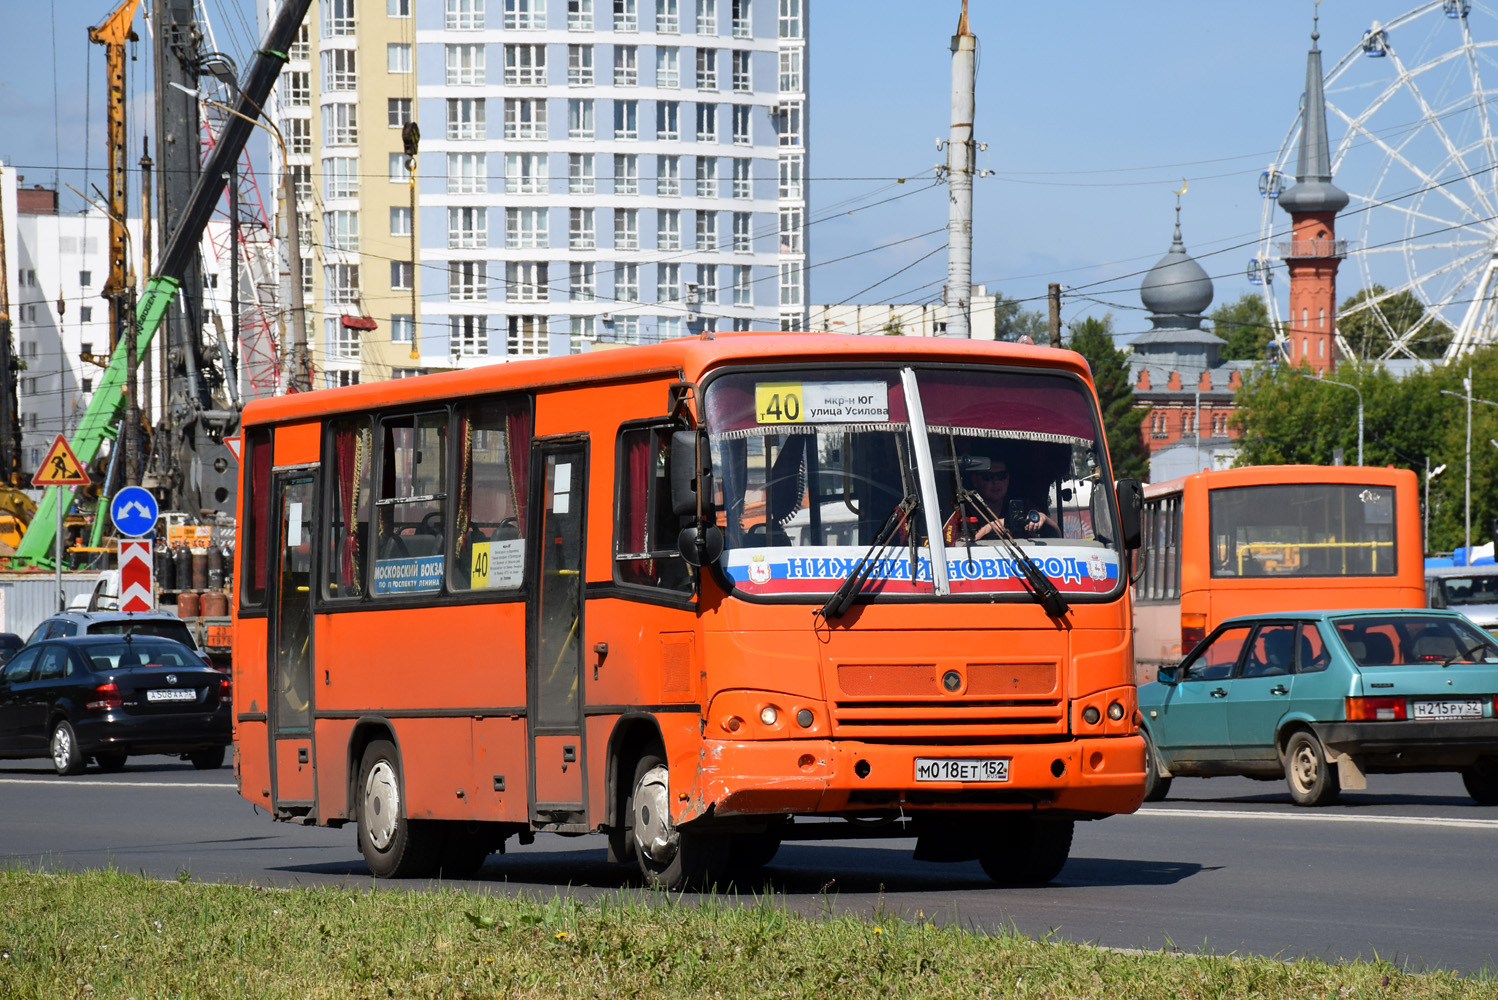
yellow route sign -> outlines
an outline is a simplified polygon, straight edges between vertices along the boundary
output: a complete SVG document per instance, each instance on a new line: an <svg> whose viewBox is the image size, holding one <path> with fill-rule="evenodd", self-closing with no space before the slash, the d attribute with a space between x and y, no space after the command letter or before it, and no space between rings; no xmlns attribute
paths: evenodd
<svg viewBox="0 0 1498 1000"><path fill-rule="evenodd" d="M59 434L40 465L33 477L33 485L37 487L60 486L84 486L91 482L90 478L63 435Z"/></svg>

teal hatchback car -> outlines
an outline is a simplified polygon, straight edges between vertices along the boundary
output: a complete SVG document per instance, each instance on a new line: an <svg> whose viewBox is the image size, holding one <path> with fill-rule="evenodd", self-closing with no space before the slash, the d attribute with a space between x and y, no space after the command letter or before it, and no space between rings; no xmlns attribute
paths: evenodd
<svg viewBox="0 0 1498 1000"><path fill-rule="evenodd" d="M1294 802L1307 807L1331 803L1342 790L1363 790L1368 773L1459 771L1472 799L1485 806L1498 802L1498 639L1452 611L1395 609L1252 615L1226 620L1177 666L1160 669L1157 681L1138 688L1138 705L1146 741L1146 802L1166 798L1173 776L1241 775L1266 780L1285 779Z"/></svg>

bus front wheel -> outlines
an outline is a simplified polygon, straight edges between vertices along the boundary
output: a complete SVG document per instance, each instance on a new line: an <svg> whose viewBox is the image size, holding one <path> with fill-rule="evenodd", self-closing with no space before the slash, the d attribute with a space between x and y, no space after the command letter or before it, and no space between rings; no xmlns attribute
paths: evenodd
<svg viewBox="0 0 1498 1000"><path fill-rule="evenodd" d="M1023 815L1001 818L985 831L985 841L980 848L979 861L985 873L997 884L1007 886L1043 886L1056 878L1068 860L1073 838L1074 824L1072 820L1047 819Z"/></svg>
<svg viewBox="0 0 1498 1000"><path fill-rule="evenodd" d="M672 890L711 885L727 862L728 844L726 837L679 829L674 823L670 809L669 770L661 756L651 753L643 756L636 765L628 808L635 858L646 883L653 887Z"/></svg>
<svg viewBox="0 0 1498 1000"><path fill-rule="evenodd" d="M382 740L372 742L364 751L358 779L358 845L372 874L379 878L405 878L430 875L436 859L437 844L432 832L422 824L410 821L404 815L401 778L398 756L392 743Z"/></svg>

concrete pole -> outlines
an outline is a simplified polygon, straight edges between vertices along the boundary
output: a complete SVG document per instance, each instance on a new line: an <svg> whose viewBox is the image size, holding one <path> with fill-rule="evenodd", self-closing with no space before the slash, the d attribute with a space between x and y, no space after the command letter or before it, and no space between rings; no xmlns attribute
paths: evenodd
<svg viewBox="0 0 1498 1000"><path fill-rule="evenodd" d="M968 27L967 0L964 0L956 34L951 38L952 70L950 131L946 146L947 158L946 169L949 192L949 212L948 279L944 294L947 317L947 336L966 339L971 337L972 238L973 162L974 158L973 127L975 100L976 39Z"/></svg>
<svg viewBox="0 0 1498 1000"><path fill-rule="evenodd" d="M1048 323L1049 345L1054 348L1062 348L1060 312L1061 284L1052 282L1048 286L1048 296L1049 314Z"/></svg>

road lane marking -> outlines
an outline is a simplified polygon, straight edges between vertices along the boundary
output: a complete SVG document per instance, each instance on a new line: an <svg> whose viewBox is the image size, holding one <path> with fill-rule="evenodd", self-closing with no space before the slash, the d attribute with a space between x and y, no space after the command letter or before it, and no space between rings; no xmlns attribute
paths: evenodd
<svg viewBox="0 0 1498 1000"><path fill-rule="evenodd" d="M58 780L18 778L0 778L0 784L21 784L52 788L87 787L132 788L148 787L155 788L220 788L233 790L236 786L231 783L137 781L131 780L118 781L66 779Z"/></svg>
<svg viewBox="0 0 1498 1000"><path fill-rule="evenodd" d="M1134 815L1150 817L1181 816L1192 818L1207 818L1352 823L1375 823L1391 825L1428 826L1476 829L1498 829L1498 819L1492 820L1437 817L1416 817L1380 814L1355 815L1351 814L1298 812L1294 813L1261 811L1191 809L1186 808L1149 808L1138 810Z"/></svg>

